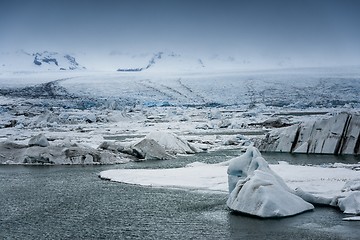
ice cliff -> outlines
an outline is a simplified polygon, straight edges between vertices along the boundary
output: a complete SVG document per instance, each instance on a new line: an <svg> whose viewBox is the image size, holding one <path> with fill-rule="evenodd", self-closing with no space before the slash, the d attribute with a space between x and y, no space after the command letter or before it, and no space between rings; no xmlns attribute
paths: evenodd
<svg viewBox="0 0 360 240"><path fill-rule="evenodd" d="M360 115L348 113L341 113L326 119L319 120L312 122L307 122L291 126L286 128L278 129L271 131L259 145L259 149L262 151L279 152L304 153L333 154L359 154L360 142Z"/></svg>

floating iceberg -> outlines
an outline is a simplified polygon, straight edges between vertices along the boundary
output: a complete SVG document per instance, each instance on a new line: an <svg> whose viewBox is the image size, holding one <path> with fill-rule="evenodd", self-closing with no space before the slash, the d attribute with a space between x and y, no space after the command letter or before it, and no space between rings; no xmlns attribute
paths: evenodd
<svg viewBox="0 0 360 240"><path fill-rule="evenodd" d="M132 147L133 151L138 158L148 160L163 160L175 158L173 156L169 155L161 145L154 140L152 139L144 138L146 139L143 139Z"/></svg>
<svg viewBox="0 0 360 240"><path fill-rule="evenodd" d="M156 142L165 148L166 152L170 153L171 154L192 154L198 152L198 150L189 143L186 141L182 139L173 133L164 131L155 131L157 132L152 132L147 135L146 138L155 140Z"/></svg>
<svg viewBox="0 0 360 240"><path fill-rule="evenodd" d="M231 161L228 168L229 196L227 203L227 206L232 210L261 217L283 217L290 216L313 209L313 205L305 201L294 193L278 175L270 169L267 163L256 148L250 146L245 154L232 160Z"/></svg>
<svg viewBox="0 0 360 240"><path fill-rule="evenodd" d="M70 145L65 140L62 144L50 145L45 136L41 134L31 138L28 145L17 144L9 141L0 142L0 164L61 164L112 164L129 162L131 156L112 152L108 150L102 150L102 151L89 147L76 144Z"/></svg>
<svg viewBox="0 0 360 240"><path fill-rule="evenodd" d="M259 149L265 151L284 152L307 153L336 154L360 154L360 115L347 113L341 113L328 119L324 119L305 123L271 131L259 145Z"/></svg>
<svg viewBox="0 0 360 240"><path fill-rule="evenodd" d="M354 191L349 195L343 198L340 198L338 201L338 205L341 211L342 211L347 214L351 214L360 215L360 191Z"/></svg>

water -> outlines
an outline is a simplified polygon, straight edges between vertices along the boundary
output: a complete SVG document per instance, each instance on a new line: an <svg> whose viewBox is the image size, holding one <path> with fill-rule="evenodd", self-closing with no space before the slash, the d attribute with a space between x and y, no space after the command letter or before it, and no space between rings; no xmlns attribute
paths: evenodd
<svg viewBox="0 0 360 240"><path fill-rule="evenodd" d="M0 166L0 239L266 239L357 239L360 234L360 222L352 222L342 221L343 214L336 209L330 208L318 207L313 211L289 218L264 220L247 216L234 214L228 211L225 204L227 197L226 195L142 187L105 181L98 178L98 173L104 170L116 168L133 168L180 167L189 162L200 160L211 162L226 160L239 153L235 151L230 151L185 157L175 160L125 164L114 166Z"/></svg>

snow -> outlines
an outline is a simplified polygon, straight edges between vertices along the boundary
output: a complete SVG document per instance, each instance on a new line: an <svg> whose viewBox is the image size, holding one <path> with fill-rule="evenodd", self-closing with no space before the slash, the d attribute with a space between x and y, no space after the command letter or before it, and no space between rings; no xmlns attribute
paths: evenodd
<svg viewBox="0 0 360 240"><path fill-rule="evenodd" d="M332 197L337 195L341 195L343 186L347 182L351 180L355 180L360 178L359 172L352 170L344 168L330 168L318 166L305 166L286 164L278 164L276 165L270 165L273 170L286 182L288 186L294 189L298 187L307 192L317 195L325 197Z"/></svg>
<svg viewBox="0 0 360 240"><path fill-rule="evenodd" d="M210 191L213 192L219 192L223 193L226 192L228 184L226 174L226 167L218 165L212 165L200 163L189 165L183 168L169 169L116 169L104 171L99 174L101 178L117 182L121 182L131 184L138 184L144 186L158 187L179 188Z"/></svg>

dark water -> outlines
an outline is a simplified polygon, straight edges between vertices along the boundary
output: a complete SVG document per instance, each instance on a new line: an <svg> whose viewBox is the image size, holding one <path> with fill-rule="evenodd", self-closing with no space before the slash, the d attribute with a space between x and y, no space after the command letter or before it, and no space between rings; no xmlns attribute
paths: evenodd
<svg viewBox="0 0 360 240"><path fill-rule="evenodd" d="M98 178L98 172L108 169L130 167L152 168L159 167L173 167L182 166L189 162L204 159L208 162L217 162L219 158L230 158L238 152L222 152L181 158L176 160L139 163L135 163L113 166L0 166L0 239L359 239L360 233L360 222L352 222L342 221L343 214L336 209L318 207L313 211L289 218L264 220L230 213L225 206L227 195L141 187L105 181Z"/></svg>

